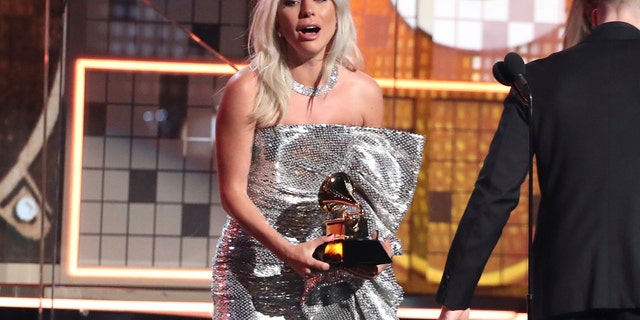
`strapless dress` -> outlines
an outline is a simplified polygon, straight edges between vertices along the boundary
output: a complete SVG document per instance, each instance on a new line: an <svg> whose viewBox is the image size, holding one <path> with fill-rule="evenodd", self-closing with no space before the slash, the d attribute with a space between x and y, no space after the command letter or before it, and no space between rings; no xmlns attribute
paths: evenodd
<svg viewBox="0 0 640 320"><path fill-rule="evenodd" d="M286 239L292 243L304 242L324 235L326 214L318 204L318 190L328 174L345 171L358 188L354 195L362 206L366 216L369 230L377 230L380 240L391 239L394 255L401 254L400 241L394 236L412 200L422 159L424 136L391 129L351 126L318 124L314 125L288 125L263 128L255 131L248 185L248 194L270 224ZM392 268L387 268L373 280L364 280L340 268L315 273L309 278L301 277L240 227L236 220L228 217L217 245L213 263L212 293L214 306L214 319L332 319L397 319L397 309L403 298L403 290L396 280Z"/></svg>

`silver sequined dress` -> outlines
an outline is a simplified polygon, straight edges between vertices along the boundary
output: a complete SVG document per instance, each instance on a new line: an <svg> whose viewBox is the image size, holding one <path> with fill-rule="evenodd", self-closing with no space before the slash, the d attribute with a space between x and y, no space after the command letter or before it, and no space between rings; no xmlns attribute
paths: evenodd
<svg viewBox="0 0 640 320"><path fill-rule="evenodd" d="M394 239L394 254L400 254L399 240L393 237L412 200L422 157L424 138L419 135L388 129L335 125L292 125L271 127L257 130L254 139L248 190L250 196L271 225L284 237L293 243L300 243L324 235L324 221L327 217L318 204L319 187L327 175L341 171L350 175L353 182L361 190L354 194L362 205L369 224L369 231L378 230L380 239ZM397 319L396 312L403 297L403 291L396 281L392 268L387 268L373 280L360 279L341 269L318 273L307 279L302 278L242 229L234 219L228 218L217 247L213 263L212 291L214 306L214 319L317 319Z"/></svg>

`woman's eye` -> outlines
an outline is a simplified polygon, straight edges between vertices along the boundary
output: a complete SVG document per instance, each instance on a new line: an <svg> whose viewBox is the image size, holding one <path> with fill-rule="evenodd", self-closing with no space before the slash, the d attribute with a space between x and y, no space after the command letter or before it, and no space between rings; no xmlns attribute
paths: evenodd
<svg viewBox="0 0 640 320"><path fill-rule="evenodd" d="M291 0L286 0L284 1L283 2L284 6L285 6L289 7L294 6L299 3L301 2L298 0L299 1Z"/></svg>

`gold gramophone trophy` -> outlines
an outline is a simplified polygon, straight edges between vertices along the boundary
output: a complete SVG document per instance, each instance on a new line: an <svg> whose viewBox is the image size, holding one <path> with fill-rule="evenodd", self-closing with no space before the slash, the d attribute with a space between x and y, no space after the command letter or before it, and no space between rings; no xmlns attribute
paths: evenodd
<svg viewBox="0 0 640 320"><path fill-rule="evenodd" d="M368 224L360 204L353 195L354 187L348 174L341 172L329 174L321 185L318 195L319 203L323 210L329 214L329 218L325 222L327 235L334 234L334 240L318 247L314 254L316 258L335 265L339 264L347 266L366 265L374 265L390 263L391 259L376 236L372 237L368 229Z"/></svg>

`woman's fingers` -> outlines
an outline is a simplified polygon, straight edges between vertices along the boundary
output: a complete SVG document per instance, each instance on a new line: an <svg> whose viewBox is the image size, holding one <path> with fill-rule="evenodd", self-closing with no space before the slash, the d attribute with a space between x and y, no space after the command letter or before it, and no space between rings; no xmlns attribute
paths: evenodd
<svg viewBox="0 0 640 320"><path fill-rule="evenodd" d="M319 246L334 240L334 235L330 235L322 236L296 245L296 253L289 263L295 272L303 277L307 277L316 271L326 271L332 268L330 264L314 257L314 253Z"/></svg>

